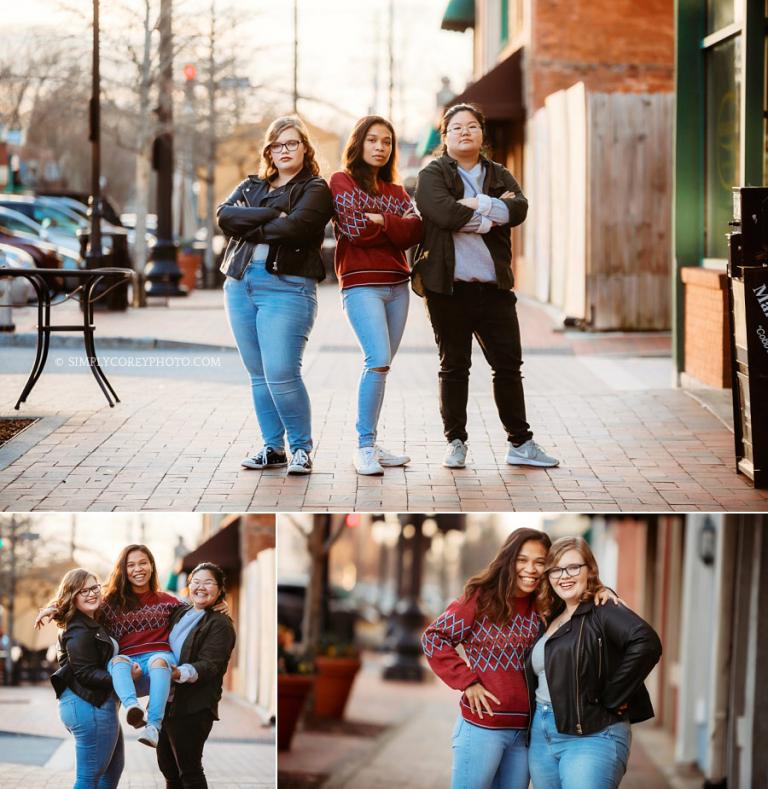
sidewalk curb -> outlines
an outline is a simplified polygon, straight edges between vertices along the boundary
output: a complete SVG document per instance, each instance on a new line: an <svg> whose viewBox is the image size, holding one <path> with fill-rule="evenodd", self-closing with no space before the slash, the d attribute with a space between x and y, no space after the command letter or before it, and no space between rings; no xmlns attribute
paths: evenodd
<svg viewBox="0 0 768 789"><path fill-rule="evenodd" d="M237 353L236 347L231 346L160 339L149 337L140 338L124 337L100 337L96 334L94 338L97 346L97 352L102 349L157 350L191 350L213 352L226 352ZM37 338L36 333L21 333L9 335L0 335L0 347L25 348L36 348ZM84 350L84 345L81 337L66 337L58 335L52 335L49 347L53 349L68 348L76 348Z"/></svg>

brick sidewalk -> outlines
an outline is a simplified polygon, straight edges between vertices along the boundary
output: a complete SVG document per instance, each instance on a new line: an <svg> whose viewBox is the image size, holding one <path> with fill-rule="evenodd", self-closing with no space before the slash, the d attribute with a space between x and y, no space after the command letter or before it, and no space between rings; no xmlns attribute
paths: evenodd
<svg viewBox="0 0 768 789"><path fill-rule="evenodd" d="M296 733L291 751L278 754L278 777L329 776L323 786L332 789L387 789L394 786L410 789L440 789L450 784L451 758L451 734L458 712L458 695L438 681L428 672L426 682L420 684L387 682L380 679L381 659L369 654L356 681L345 716L347 721L386 724L389 728L377 737L334 735L307 730ZM633 727L634 739L627 773L622 783L623 789L667 789L671 786L661 769L649 758L639 729L653 730L647 726Z"/></svg>
<svg viewBox="0 0 768 789"><path fill-rule="evenodd" d="M0 694L0 787L23 787L27 789L71 787L74 776L74 741L59 722L55 697L49 686L26 686L18 688L1 688ZM226 696L220 706L220 721L216 723L205 748L204 765L211 788L264 789L275 786L275 748L273 730L262 727L255 711L242 703ZM138 734L123 721L126 752L126 768L119 785L139 789L164 789L165 782L157 767L155 752L137 742ZM36 738L48 738L48 753L35 747ZM43 754L41 758L34 758L32 751ZM28 735L17 743L18 735Z"/></svg>
<svg viewBox="0 0 768 789"><path fill-rule="evenodd" d="M768 491L756 491L734 471L732 436L722 423L683 391L670 388L671 366L663 356L664 336L569 338L555 331L545 311L528 303L521 306L522 333L530 339L525 366L528 415L539 443L562 459L560 469L546 470L509 467L504 462L505 443L490 389L490 372L480 353L474 358L469 411L470 465L462 471L441 468L444 447L437 398L437 355L420 300L414 298L403 346L391 372L380 427L381 443L395 449L405 446L413 461L404 469L389 469L383 478L357 477L349 461L354 447L355 393L360 366L359 351L339 307L334 288L320 289L320 315L305 358L305 377L312 399L316 447L315 472L309 478L287 478L282 470L260 473L240 469L239 460L258 447L258 433L244 376L232 351L210 351L209 355L223 362L219 369L164 368L171 351L123 350L118 361L140 356L162 371L152 375L118 366L108 372L123 401L110 410L87 370L68 368L74 350L57 350L22 413L44 418L0 450L0 509L11 510L301 510L531 510L622 511L705 510L755 511L768 509ZM136 336L162 325L165 339L208 337L209 342L225 344L226 323L216 294L207 293L195 304L103 317L104 328L130 324ZM0 356L14 372L0 378L0 413L10 415L32 357L31 349L0 347ZM600 354L574 350L578 343L600 349Z"/></svg>

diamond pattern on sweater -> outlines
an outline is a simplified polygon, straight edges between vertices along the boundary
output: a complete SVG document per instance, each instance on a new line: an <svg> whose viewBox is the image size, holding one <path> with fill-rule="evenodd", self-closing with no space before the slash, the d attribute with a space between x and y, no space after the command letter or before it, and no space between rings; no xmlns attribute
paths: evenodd
<svg viewBox="0 0 768 789"><path fill-rule="evenodd" d="M453 611L445 611L422 636L422 646L425 656L431 657L435 651L454 646L464 641L464 636L471 628L465 624L464 619L459 617Z"/></svg>
<svg viewBox="0 0 768 789"><path fill-rule="evenodd" d="M337 193L334 197L337 224L341 232L351 238L359 237L363 232L368 221L364 214L369 213L391 214L401 216L414 211L412 202L408 199L400 199L390 195L371 195L358 187L348 191Z"/></svg>
<svg viewBox="0 0 768 789"><path fill-rule="evenodd" d="M525 616L518 614L506 625L492 624L486 616L475 622L470 636L464 644L465 653L472 669L479 672L502 670L523 670L525 663L525 655L536 637L539 625L535 614Z"/></svg>
<svg viewBox="0 0 768 789"><path fill-rule="evenodd" d="M133 610L119 611L105 603L106 624L111 635L119 641L127 634L148 631L164 630L168 625L170 615L178 604L173 602L163 602L153 605L145 605Z"/></svg>

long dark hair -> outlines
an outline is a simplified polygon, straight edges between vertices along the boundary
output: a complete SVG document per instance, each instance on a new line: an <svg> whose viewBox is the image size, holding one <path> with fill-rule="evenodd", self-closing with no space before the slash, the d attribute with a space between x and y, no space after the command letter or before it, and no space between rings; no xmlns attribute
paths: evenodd
<svg viewBox="0 0 768 789"><path fill-rule="evenodd" d="M151 552L145 544L132 544L125 547L120 554L104 588L104 600L111 606L120 610L135 608L138 604L138 598L132 590L131 585L127 577L127 562L129 554L134 551L139 551L145 554L149 560L151 567L151 572L149 582L149 591L155 592L159 591L159 583L155 560Z"/></svg>
<svg viewBox="0 0 768 789"><path fill-rule="evenodd" d="M191 581L192 577L199 571L208 571L213 575L219 588L219 594L213 605L215 605L223 600L226 594L226 588L225 584L226 578L223 570L217 565L211 562L202 562L191 570L187 578L187 586Z"/></svg>
<svg viewBox="0 0 768 789"><path fill-rule="evenodd" d="M362 118L357 122L348 139L342 155L342 163L344 168L361 188L369 194L378 194L378 189L376 183L377 178L384 182L392 183L397 181L397 140L395 131L390 121L380 116L374 115L369 115ZM363 158L364 141L371 127L377 123L387 128L392 137L392 147L389 159L378 171L377 176Z"/></svg>
<svg viewBox="0 0 768 789"><path fill-rule="evenodd" d="M473 115L480 126L482 131L482 138L481 153L486 155L488 151L486 118L481 108L477 104L465 102L453 105L446 110L441 120L440 127L440 132L443 142L443 153L447 152L446 138L448 125L452 119L457 113L465 111Z"/></svg>
<svg viewBox="0 0 768 789"><path fill-rule="evenodd" d="M496 624L506 624L512 617L517 588L516 577L516 561L525 542L533 541L541 543L545 550L549 551L551 544L549 536L542 531L525 527L513 531L507 538L496 556L484 570L469 579L465 585L464 594L466 599L477 596L477 617L485 615Z"/></svg>

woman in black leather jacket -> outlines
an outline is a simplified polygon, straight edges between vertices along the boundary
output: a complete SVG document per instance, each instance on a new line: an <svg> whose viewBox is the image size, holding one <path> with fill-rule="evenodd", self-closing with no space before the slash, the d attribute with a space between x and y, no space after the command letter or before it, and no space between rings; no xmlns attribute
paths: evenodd
<svg viewBox="0 0 768 789"><path fill-rule="evenodd" d="M266 132L259 175L247 177L217 209L218 224L229 239L221 269L227 276L224 288L227 314L238 349L251 381L253 400L264 446L241 463L245 468L260 469L288 466L288 474L310 474L312 442L310 401L301 376L302 356L317 313L316 282L324 278L324 267L320 253L325 226L333 214L331 193L320 173L306 128L299 118L291 116L275 119ZM286 436L292 456L289 464L285 448Z"/></svg>
<svg viewBox="0 0 768 789"><path fill-rule="evenodd" d="M205 562L195 567L188 576L190 605L177 608L171 616L170 644L178 663L172 674L175 683L172 698L167 707L157 750L158 763L169 787L184 789L207 789L202 761L204 745L218 716L218 703L222 694L223 680L236 639L233 623L226 614L215 611L213 607L225 599L225 574L216 564Z"/></svg>
<svg viewBox="0 0 768 789"><path fill-rule="evenodd" d="M554 542L548 554L544 579L538 593L539 612L545 624L525 662L531 707L535 711L530 733L529 766L534 789L613 789L618 786L626 770L631 740L630 724L652 718L654 713L644 681L661 656L661 642L651 626L625 606L594 606L594 590L601 586L596 561L587 543L582 538L563 538Z"/></svg>
<svg viewBox="0 0 768 789"><path fill-rule="evenodd" d="M95 575L83 569L73 569L65 574L53 603L56 609L54 619L61 630L58 641L58 657L60 668L50 677L59 701L59 717L75 739L76 753L76 781L73 789L110 789L117 786L124 766L123 738L118 716L118 701L113 691L111 678L106 668L107 663L117 651L117 645L100 623L99 610L102 602L101 587Z"/></svg>

